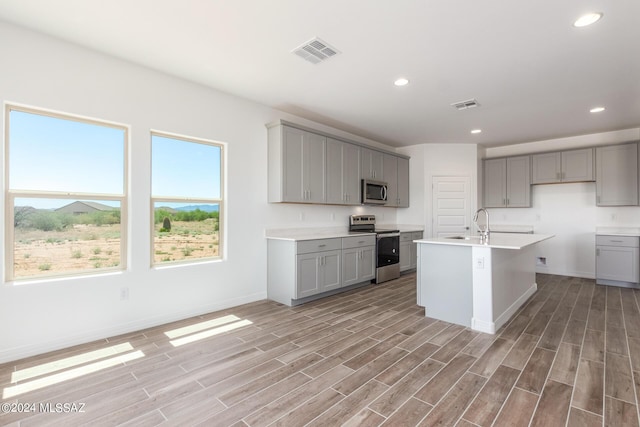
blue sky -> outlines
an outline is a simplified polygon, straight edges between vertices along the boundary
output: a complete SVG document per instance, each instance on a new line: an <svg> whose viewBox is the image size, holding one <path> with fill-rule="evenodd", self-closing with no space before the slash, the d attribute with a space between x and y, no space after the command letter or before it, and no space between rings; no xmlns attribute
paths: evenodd
<svg viewBox="0 0 640 427"><path fill-rule="evenodd" d="M12 190L25 190L111 194L122 194L124 190L124 144L126 132L122 128L92 124L24 112L12 109L10 115L9 185ZM181 141L166 137L153 135L149 132L148 140L152 145L152 194L157 197L220 198L220 148L212 145ZM17 199L16 206L27 204L39 208L53 208L63 206L74 200L50 199ZM105 201L95 200L102 203L116 205Z"/></svg>

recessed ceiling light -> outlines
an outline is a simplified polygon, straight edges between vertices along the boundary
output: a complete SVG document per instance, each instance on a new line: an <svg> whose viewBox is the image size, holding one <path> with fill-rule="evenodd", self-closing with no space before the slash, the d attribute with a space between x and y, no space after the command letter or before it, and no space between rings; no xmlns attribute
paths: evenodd
<svg viewBox="0 0 640 427"><path fill-rule="evenodd" d="M590 25L596 22L602 18L603 14L604 13L596 12L591 12L593 13L588 13L582 16L575 21L573 25L576 27L582 27Z"/></svg>
<svg viewBox="0 0 640 427"><path fill-rule="evenodd" d="M482 132L482 130L480 129L475 129L470 131L472 132L470 133L474 134L478 134Z"/></svg>
<svg viewBox="0 0 640 427"><path fill-rule="evenodd" d="M394 85L399 86L404 86L408 84L409 82L409 80L405 78L398 78L398 79L394 81Z"/></svg>
<svg viewBox="0 0 640 427"><path fill-rule="evenodd" d="M605 107L597 107L590 109L590 112L593 113L597 113L601 112L605 110Z"/></svg>

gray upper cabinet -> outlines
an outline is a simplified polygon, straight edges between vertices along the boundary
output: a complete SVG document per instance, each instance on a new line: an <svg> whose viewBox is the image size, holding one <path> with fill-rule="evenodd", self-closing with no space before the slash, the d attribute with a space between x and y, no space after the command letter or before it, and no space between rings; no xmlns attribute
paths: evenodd
<svg viewBox="0 0 640 427"><path fill-rule="evenodd" d="M269 147L268 151L269 167L268 201L273 202L325 203L326 199L325 183L326 137L302 130L287 126L277 126L269 129Z"/></svg>
<svg viewBox="0 0 640 427"><path fill-rule="evenodd" d="M331 138L327 138L326 157L326 173L327 193L326 202L330 204L336 204L355 205L360 204L360 147L353 144L348 143Z"/></svg>
<svg viewBox="0 0 640 427"><path fill-rule="evenodd" d="M530 186L531 182L530 173L530 156L513 157L484 160L484 207L530 207Z"/></svg>
<svg viewBox="0 0 640 427"><path fill-rule="evenodd" d="M573 182L594 181L594 164L593 148L558 152L538 154L532 155L532 184L542 184L566 182Z"/></svg>
<svg viewBox="0 0 640 427"><path fill-rule="evenodd" d="M381 180L387 183L387 201L386 206L398 206L398 166L397 157L389 154L384 154L383 159L383 173Z"/></svg>
<svg viewBox="0 0 640 427"><path fill-rule="evenodd" d="M596 202L598 206L634 206L638 205L638 148L637 143L626 144L600 147L596 147Z"/></svg>
<svg viewBox="0 0 640 427"><path fill-rule="evenodd" d="M397 207L409 207L409 159L397 157L398 165L398 200Z"/></svg>
<svg viewBox="0 0 640 427"><path fill-rule="evenodd" d="M484 207L506 207L506 159L502 158L497 159L484 160Z"/></svg>
<svg viewBox="0 0 640 427"><path fill-rule="evenodd" d="M395 207L409 207L409 158L368 148L356 142L351 142L281 120L268 126L268 201L272 203L280 202L347 205L361 205L361 179L368 179L381 181L389 183L388 206Z"/></svg>
<svg viewBox="0 0 640 427"><path fill-rule="evenodd" d="M384 171L383 170L383 163L384 153L379 151L365 148L361 148L361 178L364 179L383 180Z"/></svg>
<svg viewBox="0 0 640 427"><path fill-rule="evenodd" d="M396 207L409 207L409 160L405 158L396 156L389 154L384 154L383 161L383 172L382 181L387 182L387 202L385 206Z"/></svg>

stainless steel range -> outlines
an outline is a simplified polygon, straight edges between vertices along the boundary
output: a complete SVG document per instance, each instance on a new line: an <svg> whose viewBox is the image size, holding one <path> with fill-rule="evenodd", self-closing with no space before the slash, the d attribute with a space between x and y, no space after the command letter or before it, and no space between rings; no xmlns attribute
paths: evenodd
<svg viewBox="0 0 640 427"><path fill-rule="evenodd" d="M376 276L375 283L380 283L400 277L399 251L400 235L399 230L389 229L381 229L376 227L375 215L351 215L349 221L349 233L376 233Z"/></svg>

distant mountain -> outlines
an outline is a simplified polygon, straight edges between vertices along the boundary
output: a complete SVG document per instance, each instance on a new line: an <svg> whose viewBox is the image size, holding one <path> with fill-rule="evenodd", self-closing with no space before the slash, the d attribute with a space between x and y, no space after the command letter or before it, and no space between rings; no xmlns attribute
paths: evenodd
<svg viewBox="0 0 640 427"><path fill-rule="evenodd" d="M173 208L178 211L187 211L185 212L193 211L197 209L198 209L204 212L218 212L219 210L219 205L215 205L204 204L200 205L191 205Z"/></svg>

